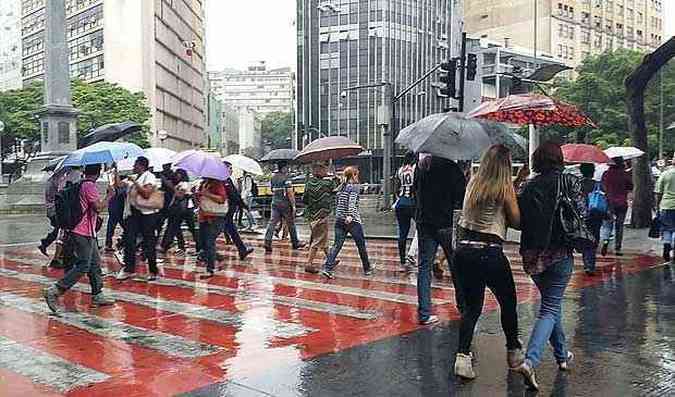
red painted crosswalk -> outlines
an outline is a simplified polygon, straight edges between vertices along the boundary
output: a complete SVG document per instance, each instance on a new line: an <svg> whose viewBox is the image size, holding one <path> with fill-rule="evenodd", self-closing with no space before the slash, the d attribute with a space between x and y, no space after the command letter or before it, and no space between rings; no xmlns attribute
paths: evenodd
<svg viewBox="0 0 675 397"><path fill-rule="evenodd" d="M160 265L161 279L148 283L142 274L132 280L119 282L110 277L105 279L105 292L118 301L113 307L90 308L89 287L85 277L64 297L65 313L58 317L49 314L40 291L62 276L62 271L46 268L47 261L35 250L15 248L0 251L0 396L88 396L111 395L138 396L173 395L226 379L233 375L260 374L270 365L304 360L417 329L415 276L408 277L399 272L396 245L393 241L369 241L369 250L376 269L374 276L363 275L355 247L349 242L341 254L335 280L326 281L320 275L304 273L306 251L292 251L282 242L276 242L273 255L265 255L259 239L247 239L257 251L244 262L239 261L234 249L219 243L219 251L224 254L223 267L214 278L202 282L197 276L200 270L193 258L167 256ZM620 260L612 257L600 259L600 275L589 277L577 272L571 286L579 288L657 265L658 259L629 254ZM434 281L432 296L435 312L445 321L458 319L452 282L448 278ZM519 302L532 302L539 297L529 277L523 272L514 246L509 246L506 251L511 259ZM105 255L103 264L111 272L119 269L119 264L111 255ZM485 311L496 309L496 302L490 294L486 300Z"/></svg>

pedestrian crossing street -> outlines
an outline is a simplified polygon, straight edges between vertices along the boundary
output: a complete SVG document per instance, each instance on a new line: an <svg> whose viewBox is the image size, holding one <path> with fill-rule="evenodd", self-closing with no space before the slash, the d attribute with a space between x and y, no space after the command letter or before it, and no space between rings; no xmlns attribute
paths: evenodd
<svg viewBox="0 0 675 397"><path fill-rule="evenodd" d="M47 260L35 249L16 247L0 251L0 396L88 396L120 394L126 396L174 395L230 378L262 373L270 365L289 364L418 329L416 311L416 279L399 272L396 241L372 240L368 242L369 253L376 270L374 276L364 277L355 246L349 241L342 252L335 279L330 281L304 271L307 251L291 251L286 242L275 242L274 254L266 255L258 238L246 238L256 250L245 262L240 261L234 248L219 241L219 252L226 256L215 278L198 280L199 269L194 259L167 255L160 264L161 279L148 283L142 274L131 280L119 282L110 277L105 278L105 292L118 301L113 307L90 308L88 279L84 278L62 299L67 310L60 316L51 315L42 298L41 290L62 277L62 271L46 268ZM599 258L600 275L589 277L582 274L579 259L571 287L579 288L657 265L659 261L652 257L628 255L619 260L613 257ZM449 278L433 281L432 298L435 312L445 321L457 320L459 315L454 305L454 290ZM505 249L511 260L520 303L536 301L538 294L529 277L522 270L515 244ZM105 254L104 266L109 273L121 267L113 255ZM497 302L488 293L484 310L496 310ZM143 263L139 263L139 271L145 271Z"/></svg>

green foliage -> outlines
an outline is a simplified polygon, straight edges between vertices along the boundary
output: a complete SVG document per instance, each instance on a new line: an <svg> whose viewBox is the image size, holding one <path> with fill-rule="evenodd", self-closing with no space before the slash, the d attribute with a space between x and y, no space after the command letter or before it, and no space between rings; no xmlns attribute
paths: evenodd
<svg viewBox="0 0 675 397"><path fill-rule="evenodd" d="M273 112L267 114L261 118L261 133L263 142L267 142L271 145L272 149L291 148L291 139L295 126L294 112Z"/></svg>
<svg viewBox="0 0 675 397"><path fill-rule="evenodd" d="M624 80L642 61L644 53L632 50L621 49L611 52L607 52L586 58L577 69L578 76L575 80L557 79L555 83L554 96L562 100L576 105L586 113L600 128L567 129L558 127L546 128L544 133L548 135L557 135L571 143L585 136L587 142L596 144L605 148L612 146L630 146L631 142L628 130L628 116L625 109L625 93ZM660 98L659 93L659 80L658 75L649 84L645 97L645 111L650 149L650 157L654 157L658 151L659 115ZM663 67L664 107L664 122L666 127L675 120L675 68L672 63ZM675 151L675 136L667 131L664 134L664 146L666 153Z"/></svg>
<svg viewBox="0 0 675 397"><path fill-rule="evenodd" d="M71 86L74 106L81 111L78 126L79 136L85 135L93 129L105 124L126 121L134 121L144 126L142 132L133 135L127 139L143 147L148 147L149 143L147 139L149 128L148 122L152 114L146 103L146 98L142 92L133 93L115 84L105 82L87 83L80 81L72 81ZM40 137L39 123L34 115L43 105L43 83L35 82L29 86L19 90L14 90L0 93L0 119L7 125L3 134L3 149L7 150L15 138L39 141Z"/></svg>

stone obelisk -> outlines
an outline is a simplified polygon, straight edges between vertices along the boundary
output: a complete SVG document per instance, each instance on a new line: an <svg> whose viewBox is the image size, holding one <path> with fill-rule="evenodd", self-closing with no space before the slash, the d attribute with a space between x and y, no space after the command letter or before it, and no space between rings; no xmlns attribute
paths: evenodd
<svg viewBox="0 0 675 397"><path fill-rule="evenodd" d="M8 186L6 204L0 207L6 207L12 210L44 210L44 191L47 179L51 174L42 170L49 161L77 149L77 123L78 111L73 107L70 87L69 52L66 34L66 19L65 0L46 0L45 5L45 43L44 106L36 113L40 120L41 140L41 153L30 159L22 177Z"/></svg>
<svg viewBox="0 0 675 397"><path fill-rule="evenodd" d="M45 2L45 41L44 108L39 112L41 127L41 150L44 155L61 155L77 149L77 118L78 112L72 105L72 99L70 87L69 50L66 35L66 19L65 0L50 0Z"/></svg>

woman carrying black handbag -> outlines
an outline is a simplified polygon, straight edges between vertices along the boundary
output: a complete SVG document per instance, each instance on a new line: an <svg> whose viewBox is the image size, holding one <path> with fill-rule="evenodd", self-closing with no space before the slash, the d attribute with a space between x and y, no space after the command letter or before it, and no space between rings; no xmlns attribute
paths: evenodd
<svg viewBox="0 0 675 397"><path fill-rule="evenodd" d="M573 267L573 250L582 248L593 243L592 234L586 229L584 221L586 209L580 179L572 174L563 173L563 155L559 145L548 142L541 145L533 155L533 170L537 175L528 181L523 187L518 198L521 215L521 245L520 249L525 272L531 276L541 294L541 304L539 313L530 338L523 364L515 369L523 375L528 386L533 389L538 389L534 368L540 363L547 342L551 343L558 366L561 371L567 370L573 356L567 349L562 323L562 301L565 290L571 278Z"/></svg>

